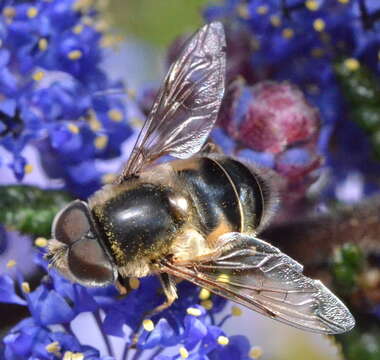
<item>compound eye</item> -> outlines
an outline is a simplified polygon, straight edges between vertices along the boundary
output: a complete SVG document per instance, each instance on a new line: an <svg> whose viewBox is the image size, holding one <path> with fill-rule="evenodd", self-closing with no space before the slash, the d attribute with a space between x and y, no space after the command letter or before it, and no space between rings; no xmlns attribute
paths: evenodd
<svg viewBox="0 0 380 360"><path fill-rule="evenodd" d="M70 271L75 277L80 284L87 286L102 286L114 282L114 273L113 268L109 260L107 255L99 243L96 238L84 238L77 242L70 247L68 258L68 264Z"/></svg>
<svg viewBox="0 0 380 360"><path fill-rule="evenodd" d="M81 201L77 200L72 202L60 211L56 216L53 223L52 230L52 237L57 240L67 245L71 245L80 239L90 231L91 227L89 211L87 204Z"/></svg>

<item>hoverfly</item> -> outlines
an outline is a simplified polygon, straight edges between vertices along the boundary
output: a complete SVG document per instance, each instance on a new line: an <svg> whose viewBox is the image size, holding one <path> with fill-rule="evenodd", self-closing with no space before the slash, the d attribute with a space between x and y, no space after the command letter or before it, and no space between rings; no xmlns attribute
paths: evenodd
<svg viewBox="0 0 380 360"><path fill-rule="evenodd" d="M115 183L106 185L85 202L76 200L60 211L54 220L48 256L50 263L69 279L86 286L103 286L114 283L121 287L122 279L156 274L160 279L167 300L156 311L169 307L177 297L175 278L184 279L272 318L304 330L330 334L346 332L354 326L354 319L344 304L319 281L303 276L303 266L257 236L270 219L276 206L276 193L268 176L254 166L213 151L207 140L216 121L225 90L226 46L223 24L215 22L203 27L190 39L177 60L170 68L125 168ZM152 162L165 155L171 155L175 160L157 165Z"/></svg>

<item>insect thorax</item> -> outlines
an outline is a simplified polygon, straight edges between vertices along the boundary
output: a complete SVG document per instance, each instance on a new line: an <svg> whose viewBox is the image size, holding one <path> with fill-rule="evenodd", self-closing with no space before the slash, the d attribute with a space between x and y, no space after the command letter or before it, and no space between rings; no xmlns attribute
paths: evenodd
<svg viewBox="0 0 380 360"><path fill-rule="evenodd" d="M107 194L105 202L97 201L93 207L94 216L103 234L104 240L111 252L118 267L124 267L131 263L153 261L163 256L168 250L172 239L180 228L183 221L176 215L170 202L170 197L173 192L171 188L163 185L135 181L131 186L127 186L122 190L116 188L113 190L109 188L102 191L114 192L113 196Z"/></svg>

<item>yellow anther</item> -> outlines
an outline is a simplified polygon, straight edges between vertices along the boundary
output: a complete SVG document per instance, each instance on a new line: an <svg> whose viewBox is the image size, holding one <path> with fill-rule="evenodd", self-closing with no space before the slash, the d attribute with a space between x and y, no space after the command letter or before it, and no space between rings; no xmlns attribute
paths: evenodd
<svg viewBox="0 0 380 360"><path fill-rule="evenodd" d="M40 38L38 42L38 46L40 51L45 51L47 49L48 43L47 39L45 38Z"/></svg>
<svg viewBox="0 0 380 360"><path fill-rule="evenodd" d="M319 9L319 4L317 0L307 0L305 3L306 8L311 11L315 11Z"/></svg>
<svg viewBox="0 0 380 360"><path fill-rule="evenodd" d="M221 274L217 277L217 281L224 283L228 283L230 278L228 274Z"/></svg>
<svg viewBox="0 0 380 360"><path fill-rule="evenodd" d="M38 9L35 7L29 7L27 11L27 15L29 18L33 18L37 16L38 14Z"/></svg>
<svg viewBox="0 0 380 360"><path fill-rule="evenodd" d="M78 134L79 132L79 127L76 125L72 123L69 123L67 126L71 133L72 132L74 134Z"/></svg>
<svg viewBox="0 0 380 360"><path fill-rule="evenodd" d="M149 319L145 319L143 322L143 327L146 331L150 332L153 331L155 326L154 325L153 321Z"/></svg>
<svg viewBox="0 0 380 360"><path fill-rule="evenodd" d="M277 15L273 15L270 17L270 21L273 26L278 27L281 25L281 18Z"/></svg>
<svg viewBox="0 0 380 360"><path fill-rule="evenodd" d="M210 300L205 300L201 302L201 306L202 306L207 310L211 310L213 307L213 302Z"/></svg>
<svg viewBox="0 0 380 360"><path fill-rule="evenodd" d="M83 360L85 358L83 353L77 352L79 353L75 353L70 351L67 351L64 353L63 360Z"/></svg>
<svg viewBox="0 0 380 360"><path fill-rule="evenodd" d="M189 353L185 347L180 347L179 350L179 352L181 356L181 358L185 359L189 357Z"/></svg>
<svg viewBox="0 0 380 360"><path fill-rule="evenodd" d="M16 261L12 259L8 261L6 265L9 269L14 267L16 265Z"/></svg>
<svg viewBox="0 0 380 360"><path fill-rule="evenodd" d="M98 149L103 149L107 146L108 142L108 136L104 135L100 135L102 136L97 136L94 141L94 146Z"/></svg>
<svg viewBox="0 0 380 360"><path fill-rule="evenodd" d="M37 71L32 75L34 76L32 76L35 81L41 81L45 75L46 74L42 71Z"/></svg>
<svg viewBox="0 0 380 360"><path fill-rule="evenodd" d="M201 315L202 313L200 309L192 307L189 307L187 310L187 314L194 316L196 316L196 317Z"/></svg>
<svg viewBox="0 0 380 360"><path fill-rule="evenodd" d="M202 288L199 294L199 299L204 300L210 299L209 298L211 294L209 290Z"/></svg>
<svg viewBox="0 0 380 360"><path fill-rule="evenodd" d="M30 174L33 170L33 165L29 164L27 164L24 166L24 170L25 174Z"/></svg>
<svg viewBox="0 0 380 360"><path fill-rule="evenodd" d="M324 50L321 48L316 47L311 50L311 55L314 57L319 58L323 56L324 54Z"/></svg>
<svg viewBox="0 0 380 360"><path fill-rule="evenodd" d="M378 57L378 61L380 61L380 50L379 50L377 55Z"/></svg>
<svg viewBox="0 0 380 360"><path fill-rule="evenodd" d="M351 1L349 0L339 0L337 1L343 4L347 4Z"/></svg>
<svg viewBox="0 0 380 360"><path fill-rule="evenodd" d="M240 17L244 19L248 19L250 14L248 6L246 4L242 4L237 7L237 12Z"/></svg>
<svg viewBox="0 0 380 360"><path fill-rule="evenodd" d="M217 342L221 345L225 346L228 345L229 341L228 337L224 336L220 336L217 338Z"/></svg>
<svg viewBox="0 0 380 360"><path fill-rule="evenodd" d="M34 242L35 246L40 247L42 248L47 246L48 242L46 238L42 237L37 237Z"/></svg>
<svg viewBox="0 0 380 360"><path fill-rule="evenodd" d="M108 117L113 121L118 122L122 121L123 117L123 116L122 112L116 109L112 109L108 111Z"/></svg>
<svg viewBox="0 0 380 360"><path fill-rule="evenodd" d="M89 120L89 124L92 131L96 131L100 130L101 126L101 124L97 118L92 118L90 119Z"/></svg>
<svg viewBox="0 0 380 360"><path fill-rule="evenodd" d="M80 34L83 31L84 27L82 24L77 24L77 25L73 27L72 31L76 34Z"/></svg>
<svg viewBox="0 0 380 360"><path fill-rule="evenodd" d="M138 289L140 285L140 281L139 279L135 277L131 277L130 279L129 277L129 284L132 289Z"/></svg>
<svg viewBox="0 0 380 360"><path fill-rule="evenodd" d="M261 5L263 6L259 6L256 10L257 13L261 15L263 15L267 14L269 9L268 8L266 5Z"/></svg>
<svg viewBox="0 0 380 360"><path fill-rule="evenodd" d="M6 6L3 10L2 13L4 17L11 19L16 15L16 9L14 7L10 6Z"/></svg>
<svg viewBox="0 0 380 360"><path fill-rule="evenodd" d="M284 28L282 32L282 36L287 39L289 39L293 37L294 35L294 30L290 28Z"/></svg>
<svg viewBox="0 0 380 360"><path fill-rule="evenodd" d="M50 353L56 353L60 351L61 347L60 348L60 343L57 341L55 341L45 346L46 351Z"/></svg>
<svg viewBox="0 0 380 360"><path fill-rule="evenodd" d="M83 360L85 357L83 353L78 352L76 353L72 353L72 360Z"/></svg>
<svg viewBox="0 0 380 360"><path fill-rule="evenodd" d="M67 56L70 60L77 60L81 58L83 54L82 53L80 50L73 50L69 52Z"/></svg>
<svg viewBox="0 0 380 360"><path fill-rule="evenodd" d="M322 32L325 28L326 25L324 20L320 18L319 18L315 20L314 19L313 25L314 29L319 32Z"/></svg>
<svg viewBox="0 0 380 360"><path fill-rule="evenodd" d="M355 71L359 69L360 67L360 63L357 59L353 58L349 58L344 61L344 63L345 67L349 70L351 71Z"/></svg>
<svg viewBox="0 0 380 360"><path fill-rule="evenodd" d="M263 354L263 352L261 348L257 346L253 346L255 347L252 347L249 353L250 358L253 359L259 359Z"/></svg>
<svg viewBox="0 0 380 360"><path fill-rule="evenodd" d="M231 314L234 316L241 316L242 314L242 309L240 307L236 306L232 306L231 310Z"/></svg>
<svg viewBox="0 0 380 360"><path fill-rule="evenodd" d="M30 293L30 284L27 282L22 282L21 287L23 291L23 292L27 294Z"/></svg>

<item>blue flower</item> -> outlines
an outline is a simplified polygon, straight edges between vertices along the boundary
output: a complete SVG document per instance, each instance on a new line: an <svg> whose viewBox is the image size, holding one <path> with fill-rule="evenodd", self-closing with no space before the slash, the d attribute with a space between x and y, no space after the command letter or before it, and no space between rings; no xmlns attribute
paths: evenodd
<svg viewBox="0 0 380 360"><path fill-rule="evenodd" d="M215 323L215 315L223 311L226 301L204 290L200 293L197 287L187 282L178 284L179 298L171 307L149 319L145 319L146 314L165 300L157 279L150 277L139 280L135 279L130 280L131 292L121 299L114 285L104 288L87 288L70 282L52 269L47 275L48 267L43 255L45 253L40 251L35 254L35 262L46 274L36 288L32 290L20 272L14 281L6 272L0 278L0 302L17 304L28 308L31 317L23 320L13 328L3 339L5 359L10 360L25 358L55 359L69 352L83 354L90 359L100 359L99 351L94 347L81 345L71 327L72 322L84 313L92 314L107 344L109 335L125 338L125 352L134 351L141 353L152 350L165 356L166 349L176 346L179 352L186 351L193 359L206 359L210 353L215 358L230 343L221 327L231 315L225 316L219 323ZM108 346L109 355L113 356L112 345ZM131 350L134 346L138 350Z"/></svg>
<svg viewBox="0 0 380 360"><path fill-rule="evenodd" d="M356 137L355 145L361 149L357 156L350 157L342 156L347 150L347 144L354 144L347 141L352 128L360 131L356 125L350 122L352 110L344 95L336 75L335 64L343 58L349 59L345 65L353 71L361 66L371 69L374 77L380 75L378 55L380 49L379 32L380 27L379 16L380 4L372 1L360 1L356 0L346 1L312 0L265 1L257 0L242 1L234 0L225 0L221 5L208 7L205 12L207 20L226 19L228 33L235 34L240 31L243 37L249 29L251 36L252 49L242 48L236 50L241 52L240 57L250 57L252 76L246 81L251 82L266 79L280 81L286 80L298 85L310 103L318 108L322 119L317 153L323 155L326 167L331 168L333 176L324 193L334 200L336 192L341 183L351 172L360 171L363 175L366 189L374 189L371 178L379 172L379 166L373 157L373 152L365 135ZM227 110L223 112L221 126L226 130L225 114L231 111L237 123L242 118L237 112L248 113L247 101L253 102L241 91L236 92L232 86L231 95L234 101L226 106ZM232 152L259 159L260 163L270 164L270 160L248 152L255 148L245 148L246 144L231 145L231 141L227 141L226 147ZM330 151L330 144L333 141L340 143L335 153ZM242 66L239 73L234 67L234 72L244 76L248 70Z"/></svg>
<svg viewBox="0 0 380 360"><path fill-rule="evenodd" d="M131 135L131 129L127 122L127 117L124 103L114 95L107 95L106 90L113 88L123 89L123 85L119 82L110 81L100 65L104 54L102 47L104 32L99 21L99 12L94 5L86 5L73 0L64 0L48 2L42 1L16 4L12 1L4 1L0 6L0 38L1 42L0 63L0 145L13 154L14 160L9 164L18 180L22 180L26 172L32 169L22 154L26 145L31 144L37 146L43 156L43 164L49 176L64 179L70 191L83 198L88 196L102 184L102 173L96 170L96 160L113 158L120 155L120 144ZM82 174L79 178L78 171Z"/></svg>

